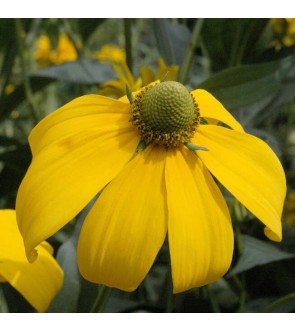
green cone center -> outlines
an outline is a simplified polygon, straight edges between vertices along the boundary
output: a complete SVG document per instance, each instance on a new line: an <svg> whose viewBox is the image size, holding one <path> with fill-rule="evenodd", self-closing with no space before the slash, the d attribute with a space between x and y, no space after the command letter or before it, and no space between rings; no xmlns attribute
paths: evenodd
<svg viewBox="0 0 295 332"><path fill-rule="evenodd" d="M200 116L198 107L192 94L180 83L173 81L167 81L152 86L148 86L138 93L135 98L131 103L131 122L136 126L140 133L143 141L148 144L153 143L159 144L167 147L175 147L182 143L186 142L193 136L198 125Z"/></svg>
<svg viewBox="0 0 295 332"><path fill-rule="evenodd" d="M181 130L185 130L194 123L195 115L195 110L194 101L191 95L183 85L177 82L172 81L168 81L158 84L150 89L142 96L141 105L141 115L143 120L152 130L164 133L170 133Z"/></svg>

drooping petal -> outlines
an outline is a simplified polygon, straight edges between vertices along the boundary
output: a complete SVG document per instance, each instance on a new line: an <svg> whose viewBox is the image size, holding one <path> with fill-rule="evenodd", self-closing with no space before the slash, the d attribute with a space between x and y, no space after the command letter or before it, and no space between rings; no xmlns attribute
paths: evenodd
<svg viewBox="0 0 295 332"><path fill-rule="evenodd" d="M167 194L168 216L168 235L172 269L173 287L173 293L182 292L189 289L202 286L212 282L223 276L229 268L232 259L233 245L233 234L229 212L223 196L207 170L197 156L187 149L170 152L166 162L165 170Z"/></svg>
<svg viewBox="0 0 295 332"><path fill-rule="evenodd" d="M89 129L47 145L35 156L20 186L17 196L16 209L19 228L24 239L28 259L32 261L37 257L33 247L52 235L62 227L81 211L92 198L113 178L117 175L133 154L138 143L137 135L132 127L113 129L108 126L97 131Z"/></svg>
<svg viewBox="0 0 295 332"><path fill-rule="evenodd" d="M283 169L278 159L275 154L266 143L254 136L217 126L205 125L199 127L196 135L193 140L194 143L205 147L210 151L198 151L199 156L209 170L235 197L259 219L266 225L265 234L272 240L277 241L281 241L282 235L282 228L280 220L286 191L286 182Z"/></svg>
<svg viewBox="0 0 295 332"><path fill-rule="evenodd" d="M241 125L224 107L214 96L205 90L201 89L198 89L191 92L195 99L199 107L200 111L200 116L203 117L220 121L234 129L238 131L244 132L244 131Z"/></svg>
<svg viewBox="0 0 295 332"><path fill-rule="evenodd" d="M158 252L164 241L167 230L164 178L164 163L166 151L162 148L148 147L127 164L119 175L106 187L86 218L81 231L78 246L78 265L81 273L87 280L128 291L136 289L148 272Z"/></svg>
<svg viewBox="0 0 295 332"><path fill-rule="evenodd" d="M89 130L93 131L97 131L108 128L111 131L124 127L132 127L129 121L129 105L110 98L98 95L86 95L75 99L45 117L32 131L29 137L29 140L33 155L35 155L43 148L49 144L69 138L73 139L74 136Z"/></svg>
<svg viewBox="0 0 295 332"><path fill-rule="evenodd" d="M11 284L16 290L20 292L35 309L40 312L45 312L53 299L62 286L63 278L63 272L51 254L46 248L52 247L47 242L43 242L37 249L39 254L38 259L31 265L27 260L23 244L23 241L18 229L14 210L1 210L0 213L0 277Z"/></svg>

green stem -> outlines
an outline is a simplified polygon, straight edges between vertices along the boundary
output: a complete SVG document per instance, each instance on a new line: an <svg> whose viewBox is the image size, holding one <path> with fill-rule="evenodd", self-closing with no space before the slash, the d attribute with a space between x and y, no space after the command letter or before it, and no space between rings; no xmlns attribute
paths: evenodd
<svg viewBox="0 0 295 332"><path fill-rule="evenodd" d="M125 42L126 60L128 66L132 74L133 63L132 52L132 40L131 23L131 19L125 18L124 19L124 26Z"/></svg>
<svg viewBox="0 0 295 332"><path fill-rule="evenodd" d="M97 296L90 310L90 313L100 313L104 312L104 310L110 295L112 289L104 285L101 285L97 294Z"/></svg>
<svg viewBox="0 0 295 332"><path fill-rule="evenodd" d="M39 120L38 114L36 110L35 103L31 86L27 70L25 58L24 53L25 46L23 40L23 29L21 21L19 18L15 18L16 29L17 39L20 57L20 61L22 69L22 76L24 84L25 93L27 101L31 108L33 118L36 124Z"/></svg>
<svg viewBox="0 0 295 332"><path fill-rule="evenodd" d="M271 305L266 306L264 310L263 311L264 313L268 313L272 312L278 307L284 303L289 301L295 299L295 293L291 293L278 299L270 304Z"/></svg>
<svg viewBox="0 0 295 332"><path fill-rule="evenodd" d="M191 40L188 46L188 47L184 60L180 69L179 77L178 79L180 83L184 84L186 83L189 70L192 60L195 48L199 40L202 27L205 19L204 18L200 18L198 19L197 19L193 29L192 34Z"/></svg>

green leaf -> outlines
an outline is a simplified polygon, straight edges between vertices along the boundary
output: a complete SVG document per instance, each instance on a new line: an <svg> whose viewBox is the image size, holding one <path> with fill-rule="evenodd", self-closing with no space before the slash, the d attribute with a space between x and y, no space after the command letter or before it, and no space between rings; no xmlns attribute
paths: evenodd
<svg viewBox="0 0 295 332"><path fill-rule="evenodd" d="M190 41L191 34L189 30L186 26L176 23L172 23L165 19L153 19L153 26L156 39L157 45L159 52L165 61L166 65L172 65L174 64L181 65L183 61L188 45Z"/></svg>
<svg viewBox="0 0 295 332"><path fill-rule="evenodd" d="M263 241L257 239L247 235L242 235L241 237L244 248L243 252L235 267L230 271L227 277L230 277L237 274L248 270L257 266L264 265L269 263L286 259L294 258L295 255L290 253L285 252L279 249L273 245Z"/></svg>
<svg viewBox="0 0 295 332"><path fill-rule="evenodd" d="M86 18L88 19L83 18L79 18L77 21L79 29L79 31L83 40L83 41L87 41L95 31L97 27L103 23L106 19L107 18Z"/></svg>
<svg viewBox="0 0 295 332"><path fill-rule="evenodd" d="M244 19L209 18L205 20L205 23L202 29L202 45L206 50L206 54L209 58L213 69L218 70L230 67L238 64L250 62L267 47L269 46L270 41L269 36L265 34L269 19L244 18Z"/></svg>
<svg viewBox="0 0 295 332"><path fill-rule="evenodd" d="M273 96L278 93L283 82L287 77L291 68L295 63L295 54L282 59L268 63L251 65L245 65L224 70L213 76L199 85L198 87L206 90L212 93L215 97L221 101L226 108L232 110L250 105L263 99L269 96Z"/></svg>
<svg viewBox="0 0 295 332"><path fill-rule="evenodd" d="M31 75L31 77L44 77L53 79L60 80L72 83L85 84L97 84L108 81L116 78L116 74L112 68L109 64L101 63L95 60L89 59L80 59L76 61L67 62L60 65L52 66L47 68L41 69Z"/></svg>
<svg viewBox="0 0 295 332"><path fill-rule="evenodd" d="M63 287L52 302L47 312L58 313L77 312L77 308L80 291L80 276L77 265L76 260L76 248L74 242L72 238L63 243L59 249L57 255L57 261L63 270L64 272L64 278Z"/></svg>

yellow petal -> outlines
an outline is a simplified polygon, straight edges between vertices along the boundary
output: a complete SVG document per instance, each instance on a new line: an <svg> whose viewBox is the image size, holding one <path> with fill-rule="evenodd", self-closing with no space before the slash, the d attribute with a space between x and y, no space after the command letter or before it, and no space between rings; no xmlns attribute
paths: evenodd
<svg viewBox="0 0 295 332"><path fill-rule="evenodd" d="M223 106L214 96L205 90L201 89L198 89L191 92L195 99L199 107L200 111L200 116L203 117L220 121L234 129L238 131L244 132L244 131L241 125Z"/></svg>
<svg viewBox="0 0 295 332"><path fill-rule="evenodd" d="M138 143L138 138L132 127L117 129L106 124L106 128L82 131L73 136L67 137L44 147L34 158L21 184L17 196L16 205L17 219L24 241L28 258L32 262L36 257L34 247L44 240L52 235L78 214L98 192L113 178L117 175L126 163L132 156Z"/></svg>
<svg viewBox="0 0 295 332"><path fill-rule="evenodd" d="M140 66L140 71L143 85L145 86L149 84L150 83L155 80L155 76L152 69L148 67L142 66L141 68Z"/></svg>
<svg viewBox="0 0 295 332"><path fill-rule="evenodd" d="M51 246L46 242L37 247L39 255L38 259L32 264L27 261L23 245L23 241L18 229L14 210L1 210L0 213L0 276L8 282L25 297L28 302L39 312L45 312L53 299L62 286L63 278L63 272L53 257L45 248Z"/></svg>
<svg viewBox="0 0 295 332"><path fill-rule="evenodd" d="M78 265L81 273L87 280L128 291L132 291L137 288L148 272L158 252L164 241L167 229L164 180L164 163L166 151L162 148L149 147L129 162L118 176L106 187L86 218L81 231L78 246Z"/></svg>
<svg viewBox="0 0 295 332"><path fill-rule="evenodd" d="M229 267L231 262L233 249L233 234L230 217L226 203L213 179L196 155L189 151L182 149L182 153L179 149L169 153L166 163L165 173L166 179L168 214L168 228L169 244L172 268L173 292L178 293L196 287L203 286L216 280L225 274Z"/></svg>
<svg viewBox="0 0 295 332"><path fill-rule="evenodd" d="M89 130L98 131L107 127L109 127L110 131L119 128L131 126L131 125L128 121L130 116L129 111L129 105L107 97L96 95L86 95L75 99L50 114L41 121L32 131L29 137L29 140L33 155L35 155L43 148L47 145L67 138L72 139L73 136Z"/></svg>
<svg viewBox="0 0 295 332"><path fill-rule="evenodd" d="M197 133L192 141L196 144L206 147L209 151L198 151L198 155L211 172L235 197L259 219L266 225L265 235L275 241L280 241L282 237L282 228L280 220L286 191L286 182L283 169L278 159L274 153L266 143L254 136L248 134L235 131L218 126L209 125L199 126Z"/></svg>

